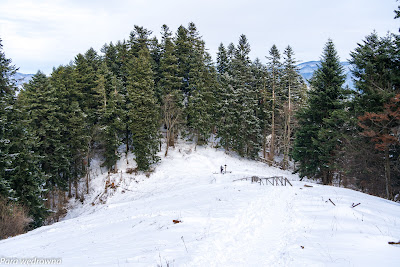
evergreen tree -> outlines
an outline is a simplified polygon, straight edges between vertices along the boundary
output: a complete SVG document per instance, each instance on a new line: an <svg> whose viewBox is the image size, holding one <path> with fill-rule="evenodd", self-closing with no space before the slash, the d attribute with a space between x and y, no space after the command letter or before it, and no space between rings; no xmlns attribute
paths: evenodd
<svg viewBox="0 0 400 267"><path fill-rule="evenodd" d="M179 76L178 59L175 55L175 46L172 39L172 34L169 29L167 25L162 25L162 42L161 44L162 48L159 71L160 73L160 79L158 85L159 91L158 95L159 99L168 94L175 93L180 87L182 78Z"/></svg>
<svg viewBox="0 0 400 267"><path fill-rule="evenodd" d="M340 64L339 58L332 41L329 39L325 46L322 57L320 67L315 72L311 81L312 90L310 91L307 106L297 114L300 126L297 132L293 152L293 158L300 163L299 171L301 177L307 176L310 177L322 178L323 184L331 184L336 166L335 167L336 154L337 150L340 145L341 133L341 128L345 119L344 102L344 91L342 87L344 83L345 79L343 68Z"/></svg>
<svg viewBox="0 0 400 267"><path fill-rule="evenodd" d="M180 89L184 95L188 93L189 81L190 60L190 56L192 45L189 40L188 31L186 28L181 25L178 29L175 38L175 54L178 60L178 76L182 78L181 83Z"/></svg>
<svg viewBox="0 0 400 267"><path fill-rule="evenodd" d="M156 154L158 150L158 145L159 131L158 133L159 121L158 116L159 114L155 96L153 75L151 67L150 56L149 51L145 48L140 51L138 58L134 58L131 63L131 71L127 85L128 97L131 103L128 107L130 120L129 122L132 135L132 141L138 169L144 171L149 170L151 164L159 160Z"/></svg>
<svg viewBox="0 0 400 267"><path fill-rule="evenodd" d="M218 48L217 57L217 70L220 75L221 75L228 71L229 65L229 63L227 51L222 42Z"/></svg>
<svg viewBox="0 0 400 267"><path fill-rule="evenodd" d="M268 130L270 129L271 115L270 103L271 99L271 95L268 89L268 73L266 68L257 57L252 66L252 70L254 78L254 86L257 93L258 102L257 117L259 118L261 131L262 131L262 139L260 144L262 145L263 158L266 159L267 145L267 140Z"/></svg>
<svg viewBox="0 0 400 267"><path fill-rule="evenodd" d="M41 169L49 176L47 180L47 187L51 189L56 187L65 188L67 183L63 178L62 174L69 163L66 156L69 151L63 142L63 126L61 122L64 113L60 110L59 101L56 91L51 85L49 78L45 74L38 72L29 83L24 85L23 91L19 95L19 104L26 114L28 127L38 141L36 152L41 156L40 165Z"/></svg>
<svg viewBox="0 0 400 267"><path fill-rule="evenodd" d="M182 120L183 96L180 90L182 77L179 77L179 73L178 59L175 54L176 52L174 43L172 39L172 34L167 25L163 25L162 28L161 55L159 71L160 76L157 88L157 97L162 106L162 113L164 120L164 125L166 129L166 151L165 155L167 155L169 146L174 146L175 138L179 130L178 126Z"/></svg>
<svg viewBox="0 0 400 267"><path fill-rule="evenodd" d="M14 123L12 130L13 135L10 139L11 146L10 150L12 157L12 168L6 169L9 179L13 194L10 196L17 200L20 204L28 209L29 216L33 219L30 224L30 228L35 228L41 226L49 213L44 204L45 200L45 193L48 189L45 182L50 178L41 170L41 155L36 151L40 143L38 139L30 130L26 120L26 115L18 109L14 109L12 115Z"/></svg>
<svg viewBox="0 0 400 267"><path fill-rule="evenodd" d="M356 89L354 93L352 103L351 134L346 142L347 146L343 153L342 167L347 170L346 177L355 180L358 187L374 194L391 198L393 190L397 190L400 186L399 173L399 159L400 152L398 144L388 143L388 136L394 136L393 131L398 125L398 120L393 118L393 110L388 109L396 94L400 94L400 73L398 59L400 48L398 36L390 35L380 37L374 32L364 39L351 54L350 62L353 68L354 82ZM374 140L378 140L384 136L386 145L379 147ZM367 131L366 127L372 129L372 131Z"/></svg>
<svg viewBox="0 0 400 267"><path fill-rule="evenodd" d="M217 109L218 123L217 125L218 129L217 135L221 138L220 142L223 147L227 150L233 147L233 142L232 133L236 122L233 115L233 106L235 100L233 96L233 89L231 85L233 82L232 77L231 61L227 51L221 43L217 56L218 84L216 92Z"/></svg>
<svg viewBox="0 0 400 267"><path fill-rule="evenodd" d="M254 83L254 78L251 69L251 62L249 58L250 46L245 35L241 35L239 39L238 45L234 52L234 57L232 60L233 94L235 101L233 108L233 114L237 124L233 132L235 141L233 147L240 155L255 158L258 154L261 135L260 123L257 115L258 105L257 90L252 86Z"/></svg>
<svg viewBox="0 0 400 267"><path fill-rule="evenodd" d="M47 210L43 206L44 201L42 194L44 190L45 176L40 167L39 156L35 151L38 141L26 125L26 115L17 106L15 94L16 89L15 80L11 77L17 72L15 66L11 65L11 59L7 59L2 49L1 38L0 41L0 141L0 195L6 198L11 202L15 201L24 206L28 209L30 215L33 219L32 227L40 226L45 218Z"/></svg>
<svg viewBox="0 0 400 267"><path fill-rule="evenodd" d="M68 65L66 66L60 66L53 70L50 79L51 87L54 88L57 99L57 104L62 113L59 117L60 129L62 130L61 137L61 142L66 148L65 160L69 163L65 166L59 169L63 176L63 180L68 181L68 196L72 198L72 184L74 181L76 186L79 178L85 170L82 167L83 156L84 157L89 136L86 125L86 116L80 105L83 98L83 94L76 85L76 72L73 65Z"/></svg>
<svg viewBox="0 0 400 267"><path fill-rule="evenodd" d="M355 51L350 53L351 56L350 63L353 67L352 72L355 78L355 86L358 92L355 96L357 112L378 112L382 111L384 105L395 93L400 91L400 71L398 67L398 62L395 56L398 53L394 39L391 35L381 38L375 32L365 38L363 44L359 44Z"/></svg>
<svg viewBox="0 0 400 267"><path fill-rule="evenodd" d="M122 117L122 111L120 105L122 102L122 98L120 93L122 89L122 82L117 78L112 73L105 64L102 64L98 77L97 84L97 90L103 97L103 102L100 113L100 129L101 141L104 147L104 161L102 165L107 167L109 171L114 171L116 162L120 157L117 150L121 143L120 140L123 130Z"/></svg>
<svg viewBox="0 0 400 267"><path fill-rule="evenodd" d="M0 194L6 197L12 197L14 191L11 187L10 182L10 178L7 170L12 169L12 154L10 150L12 144L10 139L13 135L12 130L14 123L12 120L13 107L15 100L15 91L16 87L15 82L12 77L16 72L15 66L11 65L11 59L6 58L0 38Z"/></svg>
<svg viewBox="0 0 400 267"><path fill-rule="evenodd" d="M266 58L269 60L267 67L269 74L269 78L268 87L272 94L270 100L271 98L271 134L269 150L268 157L269 163L274 161L276 145L276 129L277 109L278 105L277 100L280 93L280 85L282 73L282 65L280 61L280 53L277 47L274 44L269 51L269 57Z"/></svg>
<svg viewBox="0 0 400 267"><path fill-rule="evenodd" d="M292 143L292 138L294 122L293 113L302 103L305 92L304 91L306 87L304 86L302 78L298 71L294 57L294 53L292 48L288 46L283 53L284 55L283 71L282 82L283 89L282 102L284 103L283 108L283 138L283 155L282 168L287 170L289 161L289 156L291 151Z"/></svg>

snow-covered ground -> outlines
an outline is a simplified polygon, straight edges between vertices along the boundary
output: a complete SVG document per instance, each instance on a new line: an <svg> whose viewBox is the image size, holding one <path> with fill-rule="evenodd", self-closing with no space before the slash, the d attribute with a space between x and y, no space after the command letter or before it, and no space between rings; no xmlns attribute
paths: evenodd
<svg viewBox="0 0 400 267"><path fill-rule="evenodd" d="M171 150L168 157L162 159L150 177L125 173L128 166L124 157L117 166L121 172L110 177L116 188L104 191L107 174L95 169L92 174L92 191L83 204L76 203L64 220L58 223L40 228L23 235L0 241L0 258L61 258L63 266L304 266L398 266L400 259L400 246L388 245L388 241L398 242L400 238L400 204L350 190L298 181L298 176L260 163L243 159L209 148L196 148L189 144L182 144ZM255 176L269 177L277 175L287 177L294 186L281 186L261 185L247 181L233 181L241 178ZM228 173L220 174L220 166L226 164ZM305 183L313 187L304 187ZM356 208L351 206L360 203Z"/></svg>

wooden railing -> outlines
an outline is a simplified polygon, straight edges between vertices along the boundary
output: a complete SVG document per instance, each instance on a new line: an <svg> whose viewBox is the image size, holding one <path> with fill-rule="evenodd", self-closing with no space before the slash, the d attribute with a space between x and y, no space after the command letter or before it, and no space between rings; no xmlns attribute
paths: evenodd
<svg viewBox="0 0 400 267"><path fill-rule="evenodd" d="M239 179L234 180L234 181L247 180L251 180L252 183L258 183L261 185L266 185L270 184L273 186L287 186L288 183L291 187L292 185L289 180L285 177L281 176L265 177L251 176L253 177L247 177Z"/></svg>

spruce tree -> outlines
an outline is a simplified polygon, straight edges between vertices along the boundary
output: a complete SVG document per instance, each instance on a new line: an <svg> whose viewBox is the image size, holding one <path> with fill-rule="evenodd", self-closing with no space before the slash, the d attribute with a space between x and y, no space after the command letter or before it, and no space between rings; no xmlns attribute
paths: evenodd
<svg viewBox="0 0 400 267"><path fill-rule="evenodd" d="M280 61L280 53L277 47L274 44L269 51L269 57L266 57L269 61L267 65L267 69L269 73L269 78L268 87L271 92L271 136L268 157L269 162L274 162L276 145L276 124L278 112L277 113L278 101L278 97L281 93L280 87L282 72L282 65Z"/></svg>
<svg viewBox="0 0 400 267"><path fill-rule="evenodd" d="M159 114L155 96L153 75L151 67L151 60L149 52L146 47L139 52L138 58L133 59L130 66L131 72L127 84L128 97L130 101L128 108L129 112L129 123L132 134L132 138L133 150L136 157L136 161L138 170L146 171L150 169L151 164L157 162L158 158L156 154L158 150L159 129Z"/></svg>
<svg viewBox="0 0 400 267"><path fill-rule="evenodd" d="M233 89L231 85L232 81L232 76L231 61L228 52L222 44L221 44L218 51L217 58L218 82L217 90L216 94L218 123L217 126L218 127L217 136L220 137L220 142L223 147L227 150L233 147L233 140L232 136L234 127L236 122L233 115L233 107L235 100L233 96Z"/></svg>
<svg viewBox="0 0 400 267"><path fill-rule="evenodd" d="M322 178L323 184L331 184L336 166L336 154L342 137L341 132L341 128L345 119L344 101L345 93L342 87L345 81L345 76L332 40L328 40L325 46L321 60L321 65L315 72L311 81L312 90L310 91L307 106L298 112L299 128L297 132L293 152L293 157L299 164L299 172L301 177L307 176L310 178Z"/></svg>
<svg viewBox="0 0 400 267"><path fill-rule="evenodd" d="M259 118L262 135L262 139L260 144L262 145L263 158L265 159L267 154L266 155L267 149L267 138L268 132L270 128L271 116L271 111L270 107L271 95L268 89L268 73L266 68L257 57L252 66L252 70L254 78L254 86L257 93L258 102L257 117Z"/></svg>
<svg viewBox="0 0 400 267"><path fill-rule="evenodd" d="M68 196L72 198L72 183L77 184L78 179L85 171L82 167L82 160L84 157L89 137L87 126L86 115L81 107L82 105L83 93L81 92L76 84L76 72L73 65L69 65L65 66L60 66L53 70L50 79L51 86L55 91L58 100L57 104L62 112L62 116L59 117L60 127L62 131L61 136L62 137L61 142L66 147L67 153L65 156L65 160L67 160L68 164L60 169L64 180L68 182Z"/></svg>
<svg viewBox="0 0 400 267"><path fill-rule="evenodd" d="M16 87L13 77L17 69L11 63L11 59L7 59L2 49L1 38L0 40L0 142L0 195L11 202L17 202L27 208L29 213L33 220L31 226L36 227L41 225L45 218L47 210L44 207L44 199L42 194L45 189L44 185L46 177L41 170L40 157L35 151L38 144L38 140L26 123L27 116L20 108L15 95Z"/></svg>
<svg viewBox="0 0 400 267"><path fill-rule="evenodd" d="M242 156L246 156L252 158L256 158L259 150L259 145L261 142L261 131L259 119L257 116L258 108L258 98L256 89L252 86L254 83L254 78L251 69L251 62L249 58L250 49L250 45L245 35L241 35L237 47L234 52L234 57L232 60L232 76L233 78L231 86L233 87L233 95L235 99L233 115L237 123L236 127L233 130L235 141L233 145L234 149Z"/></svg>
<svg viewBox="0 0 400 267"><path fill-rule="evenodd" d="M287 46L287 47L284 51L284 59L283 68L282 83L283 91L281 96L283 104L283 132L282 130L283 138L283 155L282 168L287 170L289 162L289 156L291 151L292 143L294 120L294 111L298 109L301 105L303 100L305 87L301 76L298 72L298 68L297 68L293 50L291 46Z"/></svg>
<svg viewBox="0 0 400 267"><path fill-rule="evenodd" d="M55 90L52 86L49 79L45 74L38 72L29 83L24 85L23 91L19 95L19 104L26 114L28 126L39 142L35 150L41 157L40 164L42 170L49 176L47 180L48 188L53 189L57 187L61 188L65 188L67 183L62 177L62 173L68 165L67 156L68 150L65 143L63 143L63 136L64 126L61 121L64 114L59 105L60 102Z"/></svg>
<svg viewBox="0 0 400 267"><path fill-rule="evenodd" d="M165 129L166 127L166 156L168 153L169 146L174 146L175 138L178 133L180 123L182 120L183 96L180 90L181 86L182 77L179 76L179 72L178 59L175 54L176 52L175 45L172 38L172 34L167 25L163 25L162 28L161 54L159 70L159 79L157 89L157 97L162 106L162 113Z"/></svg>
<svg viewBox="0 0 400 267"><path fill-rule="evenodd" d="M117 150L121 143L120 141L120 137L123 133L122 114L121 106L122 100L121 92L122 88L122 83L109 69L103 62L98 75L97 85L96 90L102 95L103 103L100 112L100 140L104 147L104 161L102 166L106 166L109 171L115 171L115 165L120 156Z"/></svg>

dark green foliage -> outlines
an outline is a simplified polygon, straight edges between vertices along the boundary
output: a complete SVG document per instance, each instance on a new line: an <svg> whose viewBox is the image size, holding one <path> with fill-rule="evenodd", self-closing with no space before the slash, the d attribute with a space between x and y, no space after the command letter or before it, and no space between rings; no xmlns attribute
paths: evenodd
<svg viewBox="0 0 400 267"><path fill-rule="evenodd" d="M21 110L17 108L15 94L15 83L11 77L17 69L11 64L11 60L6 58L2 50L2 45L0 40L0 124L0 195L13 202L17 202L27 208L33 220L32 226L36 226L41 225L46 214L46 210L43 205L42 193L44 189L45 180L45 176L41 169L40 159L39 155L34 152L39 143L32 130L26 126L25 115Z"/></svg>
<svg viewBox="0 0 400 267"><path fill-rule="evenodd" d="M66 182L61 175L62 171L66 169L69 163L66 157L68 150L63 140L62 132L65 131L64 126L61 122L64 118L64 114L57 103L59 102L56 90L52 87L49 79L43 73L38 72L29 83L24 86L24 90L20 94L19 104L25 113L29 130L33 133L38 142L37 146L35 150L41 157L40 164L41 168L49 177L47 181L49 187L57 186L66 188Z"/></svg>
<svg viewBox="0 0 400 267"><path fill-rule="evenodd" d="M123 133L122 112L121 105L123 99L121 93L123 87L121 81L115 77L105 64L103 64L100 69L98 77L96 90L102 95L102 105L100 111L100 141L103 145L104 149L103 156L104 154L104 161L102 166L106 166L109 171L115 170L115 164L120 157L117 150L121 144L120 137Z"/></svg>
<svg viewBox="0 0 400 267"><path fill-rule="evenodd" d="M159 75L160 77L157 88L157 97L160 104L164 96L179 90L181 85L182 77L179 77L179 72L178 59L175 54L175 45L172 39L172 34L169 29L167 25L163 25L162 30L161 54L159 70Z"/></svg>
<svg viewBox="0 0 400 267"><path fill-rule="evenodd" d="M132 141L138 170L148 171L151 164L157 162L158 158L156 154L158 150L158 140L159 114L154 91L154 82L152 78L151 60L149 52L146 48L140 51L138 57L133 59L130 66L132 71L129 77L127 87L128 96L130 103L128 107L129 115L129 127L132 133Z"/></svg>
<svg viewBox="0 0 400 267"><path fill-rule="evenodd" d="M83 98L83 94L76 85L76 72L73 65L69 65L67 66L61 66L53 70L50 80L51 85L55 90L55 94L57 98L58 109L62 111L59 117L59 126L62 146L65 146L67 151L62 160L68 162L67 165L60 168L60 174L62 176L65 183L75 181L82 175L85 170L83 170L81 162L87 148L87 144L89 137L87 130L87 124L85 120L85 114L81 107L81 102ZM71 197L71 188L69 188L69 194Z"/></svg>
<svg viewBox="0 0 400 267"><path fill-rule="evenodd" d="M366 37L362 44L359 44L355 51L350 53L351 58L350 62L353 66L353 74L355 78L355 86L359 92L355 97L356 107L360 109L358 112L380 112L383 108L383 104L387 102L394 94L400 90L400 72L398 56L400 51L395 39L391 34L384 37L379 37L375 32Z"/></svg>
<svg viewBox="0 0 400 267"><path fill-rule="evenodd" d="M232 59L230 64L230 68L226 75L221 75L226 82L226 88L222 89L221 96L222 105L221 109L223 116L218 132L222 143L226 148L231 148L237 152L242 156L253 158L257 157L260 146L261 138L261 131L259 118L257 117L258 111L258 92L254 84L254 77L252 72L251 63L249 58L250 46L245 35L240 35L238 46L235 49L231 48Z"/></svg>
<svg viewBox="0 0 400 267"><path fill-rule="evenodd" d="M333 43L330 39L324 49L319 69L315 72L311 81L312 90L310 91L307 106L297 114L300 126L297 132L293 152L293 158L299 162L299 172L301 177L307 176L321 178L324 184L331 184L335 167L335 154L341 138L341 128L345 116L344 109L344 90L342 89L345 79L341 65Z"/></svg>

